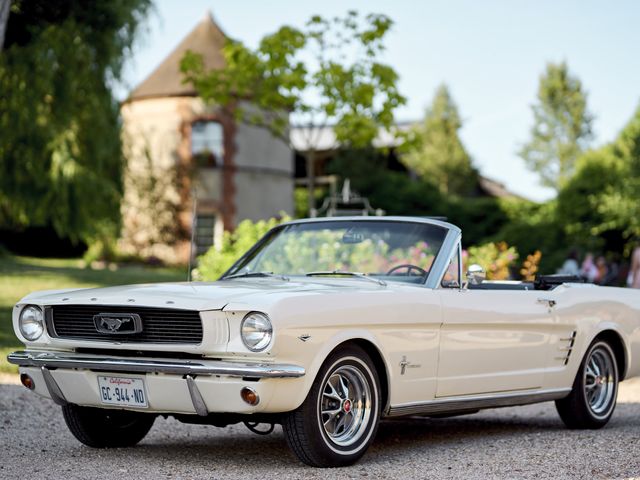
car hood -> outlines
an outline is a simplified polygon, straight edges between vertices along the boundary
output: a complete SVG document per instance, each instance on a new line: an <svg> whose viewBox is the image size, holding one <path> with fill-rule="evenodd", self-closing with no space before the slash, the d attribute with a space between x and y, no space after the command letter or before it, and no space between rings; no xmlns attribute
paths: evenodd
<svg viewBox="0 0 640 480"><path fill-rule="evenodd" d="M355 279L303 279L299 281L288 281L272 278L263 279L238 279L214 282L166 283L144 284L99 288L46 291L35 292L23 298L19 304L31 303L41 305L74 304L124 305L200 310L220 310L230 303L247 305L274 301L284 296L309 294L344 293L358 291L377 291L388 288L371 282Z"/></svg>

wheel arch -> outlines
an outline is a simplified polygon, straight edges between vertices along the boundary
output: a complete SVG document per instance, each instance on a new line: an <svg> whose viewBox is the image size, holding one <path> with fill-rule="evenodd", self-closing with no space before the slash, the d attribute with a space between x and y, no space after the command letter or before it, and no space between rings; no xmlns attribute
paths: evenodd
<svg viewBox="0 0 640 480"><path fill-rule="evenodd" d="M628 353L623 339L619 332L613 329L606 329L599 332L592 341L601 340L607 341L613 350L618 366L620 381L624 380L628 369Z"/></svg>
<svg viewBox="0 0 640 480"><path fill-rule="evenodd" d="M381 405L383 406L382 411L386 411L390 397L390 392L389 377L386 363L380 351L375 344L370 341L363 338L356 338L346 341L337 346L334 350L345 345L354 344L358 346L364 350L373 362L379 379L381 390Z"/></svg>
<svg viewBox="0 0 640 480"><path fill-rule="evenodd" d="M314 375L308 380L302 401L308 394L312 384L326 360L336 350L347 345L356 345L363 349L371 359L374 364L379 379L381 390L381 404L383 407L383 411L386 411L390 397L390 380L388 364L382 350L377 343L374 337L367 332L358 332L354 331L349 333L345 332L338 336L333 338L317 355L313 364L309 370Z"/></svg>
<svg viewBox="0 0 640 480"><path fill-rule="evenodd" d="M320 366L313 376L313 384L318 386L320 390L307 391L305 397L312 394L311 401L306 400L299 407L282 417L283 430L287 443L300 460L312 466L327 467L338 467L351 465L363 455L375 436L383 409L367 413L363 420L356 425L358 436L349 443L340 444L329 438L329 432L322 425L321 400L324 393L328 376L318 376L324 367ZM329 369L339 364L342 359L349 359L352 363L355 357L365 356L359 350L368 355L373 365L372 375L377 375L380 388L378 404L386 406L387 374L382 353L373 341L357 336L349 338L341 337L342 341L331 343L326 349L320 365L328 365L325 375L332 373ZM331 363L326 362L331 358Z"/></svg>

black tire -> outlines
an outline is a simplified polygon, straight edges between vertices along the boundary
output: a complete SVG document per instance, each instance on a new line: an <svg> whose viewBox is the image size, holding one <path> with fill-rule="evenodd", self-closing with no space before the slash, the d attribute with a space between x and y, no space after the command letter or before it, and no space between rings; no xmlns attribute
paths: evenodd
<svg viewBox="0 0 640 480"><path fill-rule="evenodd" d="M71 404L62 407L63 415L68 428L78 441L90 447L97 448L114 448L134 446L144 438L151 428L155 420L155 415L151 414L130 411L83 407Z"/></svg>
<svg viewBox="0 0 640 480"><path fill-rule="evenodd" d="M363 456L376 434L381 412L381 392L379 380L373 363L365 351L356 345L348 345L338 349L331 354L324 363L312 385L308 396L300 407L286 415L283 422L283 429L287 443L291 449L300 460L308 465L316 467L339 467L353 464ZM349 395L344 396L346 390ZM334 414L326 412L338 412Z"/></svg>
<svg viewBox="0 0 640 480"><path fill-rule="evenodd" d="M599 429L606 425L612 415L616 405L619 380L619 373L615 355L611 346L605 341L596 339L590 346L581 363L570 394L566 397L556 401L556 408L562 420L569 429Z"/></svg>

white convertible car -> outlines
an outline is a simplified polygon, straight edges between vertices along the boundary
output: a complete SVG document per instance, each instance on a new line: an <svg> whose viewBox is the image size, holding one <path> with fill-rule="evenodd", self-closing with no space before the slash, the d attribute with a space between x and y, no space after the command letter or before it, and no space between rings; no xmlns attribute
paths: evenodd
<svg viewBox="0 0 640 480"><path fill-rule="evenodd" d="M584 284L572 278L541 277L535 282L487 282L476 265L462 278L460 228L432 219L393 217L357 217L293 221L272 229L217 282L137 285L109 288L36 292L21 299L12 312L15 331L27 350L9 354L9 361L20 366L22 384L61 405L68 428L80 442L93 447L120 447L136 445L149 431L157 415L172 416L181 421L223 426L244 421L253 432L265 431L256 424L281 424L289 446L302 462L326 468L351 464L360 458L372 442L381 418L411 415L437 416L470 413L483 409L555 400L561 418L569 428L599 428L605 425L614 411L619 381L640 374L640 297L637 291Z"/></svg>

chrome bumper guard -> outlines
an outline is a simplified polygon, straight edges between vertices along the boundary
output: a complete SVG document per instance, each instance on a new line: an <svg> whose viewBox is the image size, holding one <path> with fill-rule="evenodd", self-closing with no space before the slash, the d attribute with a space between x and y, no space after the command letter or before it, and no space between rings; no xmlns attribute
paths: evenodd
<svg viewBox="0 0 640 480"><path fill-rule="evenodd" d="M104 357L97 355L82 355L73 353L57 352L36 352L22 351L9 354L7 358L10 363L23 367L35 367L40 369L43 375L47 389L53 401L60 406L68 403L62 391L49 370L59 368L134 373L160 373L184 375L195 412L202 417L209 414L206 404L195 382L195 377L199 375L211 376L215 375L237 377L264 378L295 378L303 376L305 372L304 368L295 365L279 364L254 364L214 360L201 362L186 360L148 360L118 357Z"/></svg>

